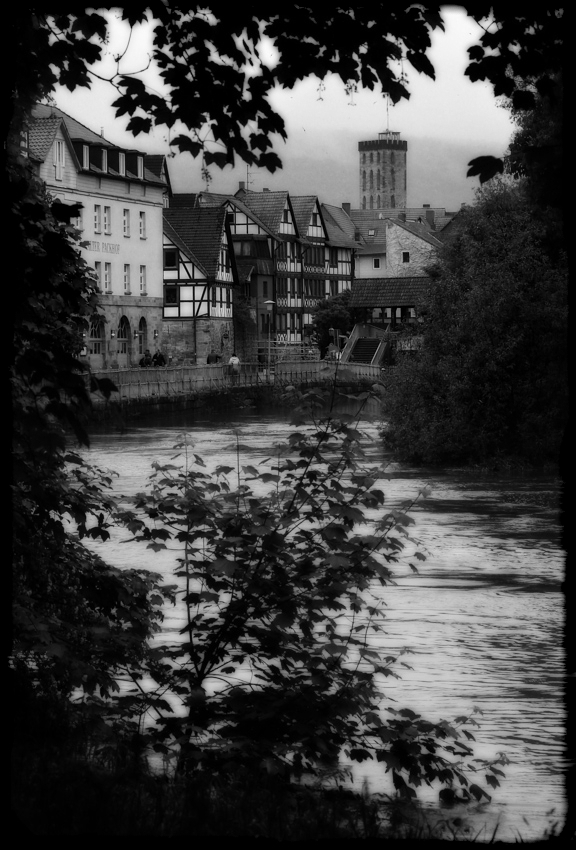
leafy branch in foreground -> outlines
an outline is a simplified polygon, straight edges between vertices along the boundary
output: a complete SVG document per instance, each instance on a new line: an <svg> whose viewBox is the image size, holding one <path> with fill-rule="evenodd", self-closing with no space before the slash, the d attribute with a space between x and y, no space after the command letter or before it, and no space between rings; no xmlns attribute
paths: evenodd
<svg viewBox="0 0 576 850"><path fill-rule="evenodd" d="M185 436L170 464L153 464L150 491L135 496L135 510L122 513L122 520L134 537L153 550L175 548L178 553L176 574L182 606L182 626L178 640L154 648L151 672L159 691L176 696L181 708L174 713L155 705L155 724L148 731L153 749L176 759L178 772L210 771L210 775L231 775L247 769L284 777L302 770L317 774L323 764L336 762L343 751L352 760L378 759L390 772L399 795L410 798L421 783L462 784L473 798L478 794L467 778L472 751L454 724L426 722L406 708L385 721L379 682L395 673L396 655L383 656L370 639L384 628L382 588L393 583L392 567L402 555L412 518L402 511L387 509L379 481L386 477L383 468L366 465L360 444L361 434L352 415L328 416L294 431L286 443L275 447L273 456L253 465L242 462L241 432L234 432L234 465L219 465L211 473ZM323 402L318 393L306 393L302 400L314 410ZM371 531L365 530L369 511Z"/></svg>

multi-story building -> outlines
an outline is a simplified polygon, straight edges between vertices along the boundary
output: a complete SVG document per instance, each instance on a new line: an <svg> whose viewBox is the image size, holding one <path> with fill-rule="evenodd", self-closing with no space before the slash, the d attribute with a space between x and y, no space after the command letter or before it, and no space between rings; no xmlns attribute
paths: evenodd
<svg viewBox="0 0 576 850"><path fill-rule="evenodd" d="M83 234L82 255L97 277L101 312L94 317L87 332L84 354L92 368L124 368L137 364L145 350L159 347L162 318L162 208L169 185L164 157L148 157L144 152L115 145L53 106L35 105L28 130L28 153L53 198L65 204L79 204L81 208L76 224Z"/></svg>
<svg viewBox="0 0 576 850"><path fill-rule="evenodd" d="M309 341L313 309L320 300L350 287L353 275L353 257L354 241L342 226L340 221L345 215L341 209L321 205L317 196L292 196L286 191L268 191L258 192L246 191L242 184L236 195L276 237L276 250L274 259L274 333L276 343L301 344Z"/></svg>

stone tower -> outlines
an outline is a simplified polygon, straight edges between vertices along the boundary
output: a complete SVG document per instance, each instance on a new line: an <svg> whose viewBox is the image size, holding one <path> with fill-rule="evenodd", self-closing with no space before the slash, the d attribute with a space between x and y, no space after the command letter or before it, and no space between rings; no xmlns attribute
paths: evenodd
<svg viewBox="0 0 576 850"><path fill-rule="evenodd" d="M387 130L378 134L378 139L373 141L363 141L358 144L359 160L360 209L406 209L406 197L407 175L406 167L407 149L407 142L400 139L400 133Z"/></svg>

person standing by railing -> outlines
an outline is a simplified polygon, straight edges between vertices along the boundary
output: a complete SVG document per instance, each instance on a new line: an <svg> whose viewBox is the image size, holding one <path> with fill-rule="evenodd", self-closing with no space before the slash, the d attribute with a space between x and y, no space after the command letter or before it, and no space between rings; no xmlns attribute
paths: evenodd
<svg viewBox="0 0 576 850"><path fill-rule="evenodd" d="M232 383L236 383L238 380L240 372L240 361L235 352L234 351L228 362L230 368L230 372L232 379Z"/></svg>

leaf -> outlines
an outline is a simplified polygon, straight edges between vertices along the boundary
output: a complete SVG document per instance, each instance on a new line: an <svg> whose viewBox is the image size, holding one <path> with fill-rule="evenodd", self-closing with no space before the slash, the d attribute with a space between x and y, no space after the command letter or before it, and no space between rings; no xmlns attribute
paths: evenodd
<svg viewBox="0 0 576 850"><path fill-rule="evenodd" d="M492 156L482 156L471 160L468 164L469 168L465 176L469 177L478 176L481 184L486 182L498 174L504 172L504 165L503 160Z"/></svg>

